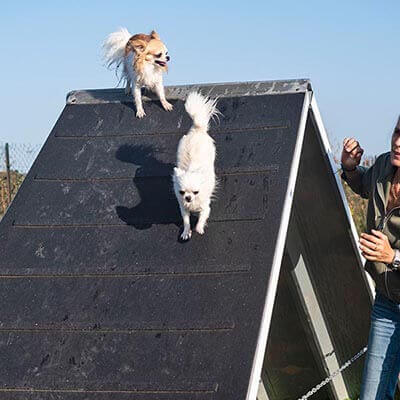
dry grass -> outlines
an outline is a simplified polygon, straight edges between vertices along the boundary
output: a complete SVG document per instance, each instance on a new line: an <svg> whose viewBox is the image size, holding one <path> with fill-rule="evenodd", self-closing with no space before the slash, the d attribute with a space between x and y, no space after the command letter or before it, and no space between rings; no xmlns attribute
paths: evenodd
<svg viewBox="0 0 400 400"><path fill-rule="evenodd" d="M3 216L9 204L9 193L7 181L7 176L5 171L0 171L0 218ZM11 193L11 199L13 199L26 175L20 173L17 171L10 171Z"/></svg>
<svg viewBox="0 0 400 400"><path fill-rule="evenodd" d="M352 215L356 227L359 234L362 232L366 232L366 216L368 200L363 199L352 191L347 183L342 181L347 199Z"/></svg>

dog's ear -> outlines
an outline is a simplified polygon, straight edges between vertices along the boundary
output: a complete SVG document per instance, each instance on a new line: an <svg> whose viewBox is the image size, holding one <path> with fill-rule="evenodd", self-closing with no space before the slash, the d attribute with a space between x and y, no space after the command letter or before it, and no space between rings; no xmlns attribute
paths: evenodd
<svg viewBox="0 0 400 400"><path fill-rule="evenodd" d="M140 39L134 39L129 42L129 46L137 53L141 53L146 49L147 45L147 44L144 40Z"/></svg>
<svg viewBox="0 0 400 400"><path fill-rule="evenodd" d="M152 39L161 40L160 37L156 31L152 30L150 34L150 38Z"/></svg>
<svg viewBox="0 0 400 400"><path fill-rule="evenodd" d="M179 177L183 174L183 170L177 167L174 167L174 176Z"/></svg>

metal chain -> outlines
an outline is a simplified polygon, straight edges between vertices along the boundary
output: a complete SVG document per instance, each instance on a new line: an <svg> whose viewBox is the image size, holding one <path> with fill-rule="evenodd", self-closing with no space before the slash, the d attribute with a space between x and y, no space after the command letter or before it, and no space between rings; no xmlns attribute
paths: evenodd
<svg viewBox="0 0 400 400"><path fill-rule="evenodd" d="M307 399L318 391L327 384L339 374L348 367L355 361L360 357L367 351L367 347L364 347L364 348L342 365L340 368L335 371L321 382L310 390L304 395L297 400L305 400Z"/></svg>

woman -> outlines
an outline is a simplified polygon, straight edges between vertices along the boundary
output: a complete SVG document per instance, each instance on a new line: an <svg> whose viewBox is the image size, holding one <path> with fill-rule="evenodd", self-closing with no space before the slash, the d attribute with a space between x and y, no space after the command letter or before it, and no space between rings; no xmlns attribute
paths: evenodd
<svg viewBox="0 0 400 400"><path fill-rule="evenodd" d="M354 138L346 138L343 144L342 161L343 177L351 187L353 191L365 198L369 198L367 216L367 233L362 233L359 245L363 255L367 261L365 267L376 283L376 297L372 313L367 355L364 368L360 400L370 400L393 399L397 380L400 370L400 250L400 194L400 116L391 138L391 151L383 154L377 158L373 166L368 169L359 166L363 150Z"/></svg>

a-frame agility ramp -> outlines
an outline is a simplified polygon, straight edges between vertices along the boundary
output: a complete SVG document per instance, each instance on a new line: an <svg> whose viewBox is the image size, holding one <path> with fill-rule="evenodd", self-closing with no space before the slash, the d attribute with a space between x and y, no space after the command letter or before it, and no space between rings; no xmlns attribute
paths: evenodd
<svg viewBox="0 0 400 400"><path fill-rule="evenodd" d="M331 156L329 146L310 83L305 80L167 87L167 96L174 105L174 112L166 113L155 99L145 101L146 118L137 120L132 102L120 89L70 92L67 104L0 226L0 400L215 400L296 399L366 345L371 301L369 288L355 244L355 232ZM182 102L194 88L211 97L219 97L218 106L223 115L211 125L210 132L216 141L219 188L205 236L194 235L188 243L178 241L181 220L170 182L178 141L191 125ZM363 361L359 361L314 395L313 399L342 399L358 395Z"/></svg>

